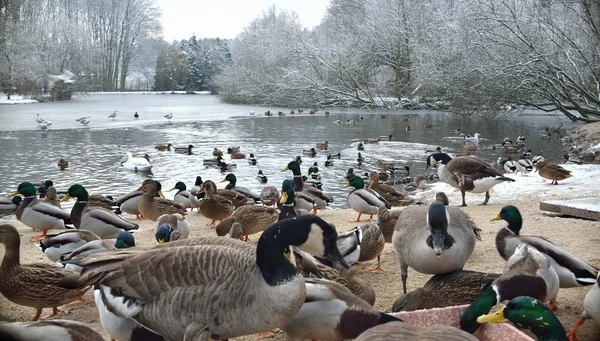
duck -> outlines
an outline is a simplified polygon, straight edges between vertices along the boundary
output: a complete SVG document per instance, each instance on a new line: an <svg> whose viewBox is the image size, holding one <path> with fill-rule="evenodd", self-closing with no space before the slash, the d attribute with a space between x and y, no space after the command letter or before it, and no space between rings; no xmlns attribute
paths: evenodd
<svg viewBox="0 0 600 341"><path fill-rule="evenodd" d="M11 198L4 198L0 197L0 214L5 213L10 213L15 212L22 201L22 197L20 196L15 196Z"/></svg>
<svg viewBox="0 0 600 341"><path fill-rule="evenodd" d="M229 190L234 191L245 196L249 199L253 200L256 203L260 203L260 196L244 187L237 186L237 180L236 176L232 173L230 173L226 175L226 177L220 182L228 182L228 183L225 188Z"/></svg>
<svg viewBox="0 0 600 341"><path fill-rule="evenodd" d="M60 169L61 170L63 170L69 167L69 162L66 160L61 158L58 162L57 165Z"/></svg>
<svg viewBox="0 0 600 341"><path fill-rule="evenodd" d="M287 179L282 182L281 192L281 196L278 204L280 211L278 221L289 218L306 214L313 209L314 204L302 197L296 197L296 192L294 189L294 184L291 180Z"/></svg>
<svg viewBox="0 0 600 341"><path fill-rule="evenodd" d="M138 119L139 117L139 115L136 111L134 114L134 119Z"/></svg>
<svg viewBox="0 0 600 341"><path fill-rule="evenodd" d="M313 157L316 156L317 152L316 152L315 148L311 148L310 150L303 150L302 154L305 155Z"/></svg>
<svg viewBox="0 0 600 341"><path fill-rule="evenodd" d="M365 158L362 156L361 152L358 152L357 161L360 165L360 163L364 163L365 162Z"/></svg>
<svg viewBox="0 0 600 341"><path fill-rule="evenodd" d="M528 150L522 153L521 156L525 157L526 158L530 158L532 154L533 153L531 149L528 149Z"/></svg>
<svg viewBox="0 0 600 341"><path fill-rule="evenodd" d="M516 167L518 172L521 173L521 176L525 175L531 172L532 171L534 166L531 160L522 155L521 155L520 159L516 162Z"/></svg>
<svg viewBox="0 0 600 341"><path fill-rule="evenodd" d="M538 172L540 176L546 179L552 180L552 185L558 185L558 180L564 180L568 178L572 177L571 171L567 170L561 166L556 164L544 162L537 162L535 165L536 169L535 172Z"/></svg>
<svg viewBox="0 0 600 341"><path fill-rule="evenodd" d="M366 138L368 139L364 139L363 142L365 144L376 144L380 142L379 138Z"/></svg>
<svg viewBox="0 0 600 341"><path fill-rule="evenodd" d="M147 172L151 171L152 167L150 163L150 157L146 154L141 158L134 158L131 152L127 152L125 156L121 159L121 165L126 169L130 170L143 172Z"/></svg>
<svg viewBox="0 0 600 341"><path fill-rule="evenodd" d="M135 214L137 219L142 219L139 210L139 204L141 201L144 194L144 190L136 190L122 196L117 199L116 203L120 211L125 212L129 214ZM158 197L163 197L164 199L164 194L162 192L162 184L158 181L155 180L155 185L157 190L155 195Z"/></svg>
<svg viewBox="0 0 600 341"><path fill-rule="evenodd" d="M360 226L362 233L360 252L358 262L365 262L377 259L377 265L375 268L367 270L367 271L375 273L385 273L381 266L380 256L383 250L385 243L385 238L377 223L368 223Z"/></svg>
<svg viewBox="0 0 600 341"><path fill-rule="evenodd" d="M58 262L63 254L67 254L93 240L102 240L97 235L90 231L86 230L75 229L56 234L46 235L40 242L40 244L42 251L48 259L54 262Z"/></svg>
<svg viewBox="0 0 600 341"><path fill-rule="evenodd" d="M66 269L80 274L83 268L81 266L82 261L88 256L96 253L100 253L109 250L123 249L131 247L135 247L135 239L132 233L124 231L118 234L117 239L102 239L92 240L69 252L61 255L59 261Z"/></svg>
<svg viewBox="0 0 600 341"><path fill-rule="evenodd" d="M486 205L490 199L489 190L496 185L505 182L514 182L514 179L507 177L487 163L476 158L468 157L457 157L453 159L447 153L435 153L428 156L427 161L426 169L431 166L437 168L437 173L440 179L453 187L457 188L461 191L463 207L467 206L465 199L465 192L476 193L487 193L482 205Z"/></svg>
<svg viewBox="0 0 600 341"><path fill-rule="evenodd" d="M200 198L203 196L200 196L201 186L203 182L202 178L201 176L197 176L195 180L194 184L190 189L190 193L198 198Z"/></svg>
<svg viewBox="0 0 600 341"><path fill-rule="evenodd" d="M230 155L231 159L244 159L246 158L246 154L239 152L235 152L237 153L233 153Z"/></svg>
<svg viewBox="0 0 600 341"><path fill-rule="evenodd" d="M263 231L278 220L280 213L277 209L270 207L254 205L247 205L236 208L233 212L230 217L223 219L216 227L217 236L223 236L230 232L232 225L236 222L241 224L243 233L245 237L245 241L248 241L248 235L258 233Z"/></svg>
<svg viewBox="0 0 600 341"><path fill-rule="evenodd" d="M363 179L359 176L354 176L349 180L348 184L344 185L344 188L354 187L353 191L348 196L348 205L358 213L357 219L350 222L359 222L362 214L368 214L372 216L378 214L380 208L384 207L389 210L391 207L387 201L376 192L370 189L365 189Z"/></svg>
<svg viewBox="0 0 600 341"><path fill-rule="evenodd" d="M353 177L357 175L354 171L354 169L353 168L349 168L346 173L345 177L346 181L348 181Z"/></svg>
<svg viewBox="0 0 600 341"><path fill-rule="evenodd" d="M424 128L429 129L429 128L433 128L433 124L429 123L428 123L424 125Z"/></svg>
<svg viewBox="0 0 600 341"><path fill-rule="evenodd" d="M223 156L219 155L217 157L209 159L203 159L203 165L208 166L217 166L221 161Z"/></svg>
<svg viewBox="0 0 600 341"><path fill-rule="evenodd" d="M379 312L366 302L355 295L343 285L329 280L313 278L305 278L306 290L306 299L299 311L280 328L287 334L288 340L300 341L306 339L341 340L356 338L364 331L372 327L394 321L400 321L399 319L387 314Z"/></svg>
<svg viewBox="0 0 600 341"><path fill-rule="evenodd" d="M173 114L171 113L167 114L163 115L165 116L162 116L168 120L172 119L173 118Z"/></svg>
<svg viewBox="0 0 600 341"><path fill-rule="evenodd" d="M392 243L400 264L402 274L403 292L406 293L406 283L408 266L419 272L426 274L433 274L446 273L462 269L474 250L476 238L480 240L479 230L470 216L456 207L447 207L443 203L435 201L428 206L410 206L404 209L398 219L392 239Z"/></svg>
<svg viewBox="0 0 600 341"><path fill-rule="evenodd" d="M178 181L175 185L170 191L178 190L174 196L174 201L183 204L185 207L193 209L194 208L198 208L199 202L195 196L191 194L191 192L187 190L185 183ZM192 200L195 198L197 200Z"/></svg>
<svg viewBox="0 0 600 341"><path fill-rule="evenodd" d="M230 214L234 211L235 207L233 203L225 197L218 194L215 183L210 180L206 180L202 185L202 191L206 193L204 200L200 202L200 210L204 216L212 220L207 226L214 226L217 219L218 220L222 220L230 216Z"/></svg>
<svg viewBox="0 0 600 341"><path fill-rule="evenodd" d="M409 126L408 126L404 129L407 131L411 131L411 127Z"/></svg>
<svg viewBox="0 0 600 341"><path fill-rule="evenodd" d="M25 196L16 210L16 218L25 225L34 229L42 230L42 235L36 236L31 239L32 242L40 242L50 229L64 230L70 227L66 224L71 224L70 214L55 206L44 203L37 200L35 187L30 182L24 182L18 185L18 189L9 196L15 196L19 194Z"/></svg>
<svg viewBox="0 0 600 341"><path fill-rule="evenodd" d="M357 150L362 151L364 151L364 144L361 142L359 142L357 146Z"/></svg>
<svg viewBox="0 0 600 341"><path fill-rule="evenodd" d="M0 267L0 293L7 299L15 304L36 308L36 313L31 321L37 321L40 317L43 308L52 307L54 312L50 315L42 317L42 319L59 314L57 307L71 302L82 296L90 287L82 286L75 289L69 289L69 283L77 283L77 275L54 265L43 263L25 265L20 263L20 239L18 231L13 225L3 223L0 227L0 242L5 248L4 257Z"/></svg>
<svg viewBox="0 0 600 341"><path fill-rule="evenodd" d="M332 160L333 159L341 159L341 153L338 152L337 154L331 154L327 155L330 156Z"/></svg>
<svg viewBox="0 0 600 341"><path fill-rule="evenodd" d="M49 187L45 188L45 193L42 202L61 208L61 206L60 202L57 197L57 191L55 187L53 186L47 186ZM45 187L43 187L39 189L41 190Z"/></svg>
<svg viewBox="0 0 600 341"><path fill-rule="evenodd" d="M578 328L584 323L586 319L592 319L597 323L595 324L600 324L600 275L599 275L594 285L586 295L584 301L584 309L578 320L573 328L567 335L570 340L577 340L576 333Z"/></svg>
<svg viewBox="0 0 600 341"><path fill-rule="evenodd" d="M250 153L248 161L249 165L257 165L257 161L253 153Z"/></svg>
<svg viewBox="0 0 600 341"><path fill-rule="evenodd" d="M324 163L325 166L328 167L332 167L334 164L334 162L331 155L328 155L326 161Z"/></svg>
<svg viewBox="0 0 600 341"><path fill-rule="evenodd" d="M177 213L185 215L186 210L185 205L165 198L157 197L156 196L158 189L155 181L151 179L145 179L138 190L143 190L144 193L138 205L139 213L144 217L152 221L156 221L161 215L169 213L172 214Z"/></svg>
<svg viewBox="0 0 600 341"><path fill-rule="evenodd" d="M518 154L521 152L522 148L520 145L515 145L515 146L507 144L504 144L502 148L502 153L507 154Z"/></svg>
<svg viewBox="0 0 600 341"><path fill-rule="evenodd" d="M290 161L284 169L282 169L282 172L288 171L288 170L292 171L293 175L293 181L294 189L296 192L300 192L303 190L304 186L304 182L300 168L300 163L296 161Z"/></svg>
<svg viewBox="0 0 600 341"><path fill-rule="evenodd" d="M526 329L533 333L538 341L565 341L570 340L567 336L564 327L555 315L545 306L541 302L534 298L529 296L519 296L512 299L499 311L495 313L481 316L477 320L478 323L501 323L507 320L516 326Z"/></svg>
<svg viewBox="0 0 600 341"><path fill-rule="evenodd" d="M517 207L512 205L506 205L501 209L500 213L491 219L493 221L503 220L509 224L496 233L496 247L501 257L506 260L514 253L517 246L521 243L526 243L534 247L545 255L560 278L560 288L566 288L577 287L595 284L598 273L598 269L585 262L544 237L538 236L521 236L520 233L523 222L521 214Z"/></svg>
<svg viewBox="0 0 600 341"><path fill-rule="evenodd" d="M395 189L394 187L384 184L379 184L379 174L376 172L371 172L371 179L368 188L376 192L390 204L390 206L406 206L413 202L413 199Z"/></svg>
<svg viewBox="0 0 600 341"><path fill-rule="evenodd" d="M454 327L441 325L435 325L427 327L418 326L400 322L391 322L373 327L367 330L358 336L354 341L385 341L392 340L415 341L427 340L430 341L478 341L476 337L466 332Z"/></svg>
<svg viewBox="0 0 600 341"><path fill-rule="evenodd" d="M427 182L427 178L425 175L421 174L417 174L413 179L411 183L410 181L405 187L405 191L408 192L415 192L418 190L423 190L427 188L428 187Z"/></svg>
<svg viewBox="0 0 600 341"><path fill-rule="evenodd" d="M96 330L84 323L70 320L62 320L54 319L54 320L31 322L0 322L0 334L12 341L35 341L44 339L49 340L74 341L104 341L104 339Z"/></svg>
<svg viewBox="0 0 600 341"><path fill-rule="evenodd" d="M78 198L72 209L70 215L71 220L77 229L84 229L92 232L102 239L116 238L121 232L126 231L137 230L140 225L132 223L121 218L112 212L99 208L90 208L87 203L88 193L82 185L78 184L73 184L69 189L61 201L65 201L73 197Z"/></svg>
<svg viewBox="0 0 600 341"><path fill-rule="evenodd" d="M545 162L545 158L543 157L542 153L538 153L538 155L533 157L532 160L533 165L535 165L539 162Z"/></svg>
<svg viewBox="0 0 600 341"><path fill-rule="evenodd" d="M228 154L232 154L236 153L240 151L240 147L238 146L234 146L236 147L229 147L227 148L227 152Z"/></svg>
<svg viewBox="0 0 600 341"><path fill-rule="evenodd" d="M195 147L191 144L186 147L175 147L173 148L175 152L180 153L186 154L188 155L192 155L192 149Z"/></svg>
<svg viewBox="0 0 600 341"><path fill-rule="evenodd" d="M212 155L216 157L219 156L223 156L223 152L219 149L218 148L214 148L212 154Z"/></svg>
<svg viewBox="0 0 600 341"><path fill-rule="evenodd" d="M191 339L214 338L226 339L268 330L281 326L298 313L306 300L306 282L283 254L290 245L325 258L333 259L347 267L335 245L337 234L334 227L317 216L309 215L278 221L263 232L256 247L234 239L211 236L183 240L156 246L147 250L126 250L115 253L110 252L87 261L79 281L81 285L97 284L101 287L120 287L122 291L107 297L106 305L118 310L123 317L135 319L138 323L171 340ZM254 295L261 298L240 307L239 300L240 295ZM188 307L206 307L215 302L219 308L207 316L204 310L195 310ZM225 324L217 322L226 320L232 314L238 317ZM142 278L137 277L137 273L142 267L147 275ZM188 277L175 276L187 267ZM188 269L189 259L196 259L195 266ZM133 277L137 278L135 291L130 284ZM186 295L174 294L185 289ZM128 296L127 303L122 302Z"/></svg>
<svg viewBox="0 0 600 341"><path fill-rule="evenodd" d="M154 225L154 235L158 243L161 244L182 239L188 239L190 232L190 226L184 216L178 213L173 214L163 214L157 219Z"/></svg>
<svg viewBox="0 0 600 341"><path fill-rule="evenodd" d="M470 304L480 297L495 280L500 277L500 274L463 270L458 270L449 273L437 274L431 277L423 286L401 296L394 301L390 312L409 311L428 309Z"/></svg>
<svg viewBox="0 0 600 341"><path fill-rule="evenodd" d="M328 141L323 141L325 142L317 142L316 144L316 148L321 149L327 149L328 147Z"/></svg>
<svg viewBox="0 0 600 341"><path fill-rule="evenodd" d="M264 184L268 182L268 178L264 175L262 170L259 170L256 176L256 178L259 182Z"/></svg>
<svg viewBox="0 0 600 341"><path fill-rule="evenodd" d="M459 128L457 129L455 129L451 131L452 136L453 135L457 135L461 134L461 129Z"/></svg>
<svg viewBox="0 0 600 341"><path fill-rule="evenodd" d="M172 144L170 143L169 143L166 145L163 144L155 145L155 149L161 151L171 151Z"/></svg>
<svg viewBox="0 0 600 341"><path fill-rule="evenodd" d="M515 173L517 170L517 163L518 162L514 161L509 155L503 163L503 167L506 173Z"/></svg>
<svg viewBox="0 0 600 341"><path fill-rule="evenodd" d="M389 210L380 209L380 215L379 213L376 221L384 237L385 243L392 243L392 239L396 223L402 211L401 209ZM383 214L384 211L387 211L387 214Z"/></svg>
<svg viewBox="0 0 600 341"><path fill-rule="evenodd" d="M303 190L301 191L301 195L308 195L314 202L313 208L311 213L316 215L317 210L321 210L326 208L329 204L334 202L334 199L329 195L324 192L315 186L310 185L308 186L303 186ZM304 180L308 182L308 179Z"/></svg>
<svg viewBox="0 0 600 341"><path fill-rule="evenodd" d="M88 196L88 206L91 207L97 207L102 208L108 210L114 210L118 205L111 195L104 196L99 194L92 194Z"/></svg>
<svg viewBox="0 0 600 341"><path fill-rule="evenodd" d="M546 257L534 247L525 243L520 243L514 253L507 261L502 274L487 288L485 292L470 305L462 314L460 320L461 329L471 333L475 332L479 326L477 321L480 316L488 313L494 305L519 296L531 296L543 302L549 302L550 307L554 306L559 289L559 279L557 274Z"/></svg>
<svg viewBox="0 0 600 341"><path fill-rule="evenodd" d="M276 204L280 197L279 192L279 191L276 187L272 186L264 186L261 192L261 203L265 206L272 206Z"/></svg>
<svg viewBox="0 0 600 341"><path fill-rule="evenodd" d="M222 161L222 157L218 156L220 157L217 157L217 167L223 172L229 171L236 168L238 166L234 163L226 163Z"/></svg>
<svg viewBox="0 0 600 341"><path fill-rule="evenodd" d="M563 163L568 164L566 163L576 164L580 165L583 164L583 161L579 159L570 157L568 153L564 153L566 154L563 154L563 159L566 161Z"/></svg>

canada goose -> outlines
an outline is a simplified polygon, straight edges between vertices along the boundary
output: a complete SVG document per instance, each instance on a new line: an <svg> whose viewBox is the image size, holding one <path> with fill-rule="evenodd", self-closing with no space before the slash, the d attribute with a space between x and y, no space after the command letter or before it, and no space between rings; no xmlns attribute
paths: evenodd
<svg viewBox="0 0 600 341"><path fill-rule="evenodd" d="M111 290L106 300L106 305L124 317L132 318L142 325L170 340L195 339L226 339L268 330L283 325L299 312L306 299L306 282L283 254L290 245L318 256L334 260L347 267L335 244L337 237L334 227L316 216L310 215L279 221L264 231L256 247L234 239L218 237L203 237L183 240L156 246L148 250L127 250L107 253L101 256L86 259L80 281L80 285L98 284L102 287L120 287L119 291ZM256 298L240 306L239 298L252 295ZM188 267L189 259L194 259L194 267ZM180 276L182 269L187 269L187 276ZM144 276L139 276L140 269L144 269Z"/></svg>
<svg viewBox="0 0 600 341"><path fill-rule="evenodd" d="M453 159L448 155L444 153L435 153L428 156L427 161L426 169L430 166L435 166L438 168L437 172L440 179L451 186L460 189L462 196L462 206L466 206L465 197L465 192L478 193L486 192L486 197L482 205L487 204L490 197L489 190L497 184L505 182L514 182L515 180L504 176L490 165L485 162L475 158L467 157L457 157Z"/></svg>
<svg viewBox="0 0 600 341"><path fill-rule="evenodd" d="M472 335L455 327L436 325L428 327L424 327L416 326L401 322L392 322L380 325L371 328L362 333L354 341L387 341L391 340L414 341L419 341L423 340L432 341L477 341L478 339Z"/></svg>
<svg viewBox="0 0 600 341"><path fill-rule="evenodd" d="M18 341L58 340L65 341L104 341L103 337L91 327L83 323L69 320L46 320L48 321L26 322L0 322L0 335L3 340Z"/></svg>
<svg viewBox="0 0 600 341"><path fill-rule="evenodd" d="M406 291L407 270L409 266L420 273L431 274L446 273L462 269L475 247L475 238L480 239L479 234L480 229L477 228L471 217L456 207L446 207L442 202L432 202L429 207L421 206L410 206L403 210L397 221L392 242L401 267L401 273L404 294Z"/></svg>

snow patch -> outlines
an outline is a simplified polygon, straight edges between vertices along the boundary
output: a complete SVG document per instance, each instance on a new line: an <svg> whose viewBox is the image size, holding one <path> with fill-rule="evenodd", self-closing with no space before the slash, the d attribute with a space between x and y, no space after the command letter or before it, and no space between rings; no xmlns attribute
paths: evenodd
<svg viewBox="0 0 600 341"><path fill-rule="evenodd" d="M25 104L36 103L39 101L31 99L24 97L26 96L18 95L11 95L11 99L9 100L7 99L7 95L4 93L0 93L0 105L5 104Z"/></svg>

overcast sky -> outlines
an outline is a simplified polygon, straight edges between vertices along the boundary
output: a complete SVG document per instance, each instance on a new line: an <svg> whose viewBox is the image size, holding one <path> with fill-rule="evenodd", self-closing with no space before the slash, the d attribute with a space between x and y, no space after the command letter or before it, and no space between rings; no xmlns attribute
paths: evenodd
<svg viewBox="0 0 600 341"><path fill-rule="evenodd" d="M157 0L157 4L162 8L162 21L165 40L169 42L173 40L188 39L194 32L197 37L219 38L233 38L238 34L254 19L263 11L273 4L282 10L292 10L297 13L302 24L306 27L312 27L319 24L324 14L329 1L325 0L209 0Z"/></svg>

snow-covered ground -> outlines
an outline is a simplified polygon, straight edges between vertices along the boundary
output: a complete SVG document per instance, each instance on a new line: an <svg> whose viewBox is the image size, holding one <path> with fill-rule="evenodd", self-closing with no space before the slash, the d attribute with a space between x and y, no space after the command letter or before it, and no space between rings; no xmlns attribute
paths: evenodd
<svg viewBox="0 0 600 341"><path fill-rule="evenodd" d="M490 191L490 204L509 203L514 200L525 200L529 199L542 201L552 199L565 199L591 197L598 196L600 192L600 187L597 180L600 179L600 165L588 164L583 165L569 164L563 164L564 168L571 171L572 177L565 180L559 181L559 185L551 185L551 181L540 177L538 173L533 173L523 176L515 174L506 174L505 176L515 179L515 182L507 182L496 185ZM446 193L450 201L456 204L460 204L461 200L461 194L459 190L443 182L430 183L429 191L436 192L442 191ZM465 197L468 205L472 205L482 203L485 197L485 193L479 194L467 193Z"/></svg>
<svg viewBox="0 0 600 341"><path fill-rule="evenodd" d="M0 105L3 104L22 104L37 103L38 101L26 98L20 95L14 95L16 94L11 95L11 99L9 100L7 99L7 95L4 93L0 93Z"/></svg>
<svg viewBox="0 0 600 341"><path fill-rule="evenodd" d="M95 92L79 93L75 93L75 95L83 95L87 94L94 95L133 95L156 94L190 94L185 91L126 91L122 92ZM210 94L210 91L195 91L194 94Z"/></svg>

